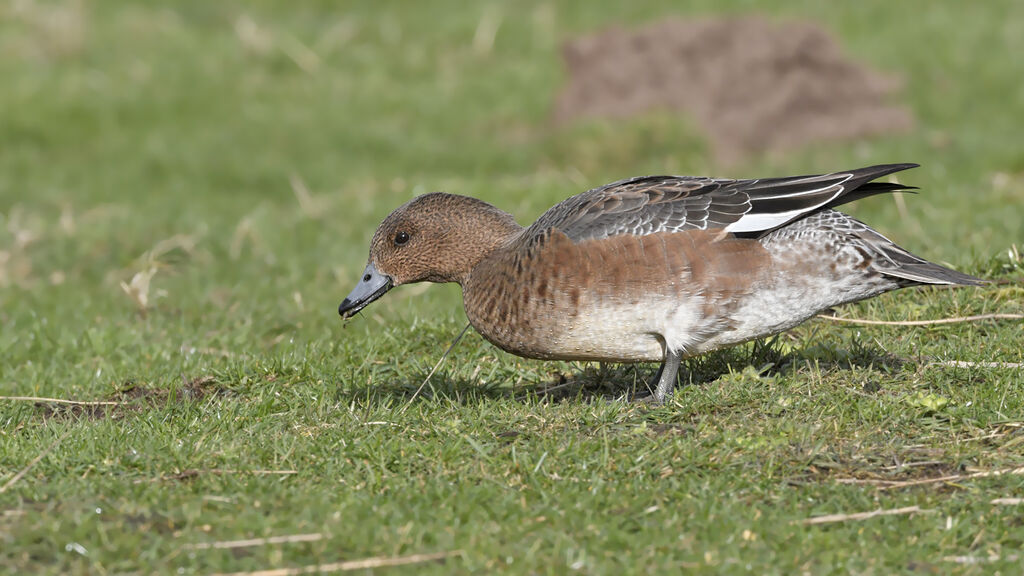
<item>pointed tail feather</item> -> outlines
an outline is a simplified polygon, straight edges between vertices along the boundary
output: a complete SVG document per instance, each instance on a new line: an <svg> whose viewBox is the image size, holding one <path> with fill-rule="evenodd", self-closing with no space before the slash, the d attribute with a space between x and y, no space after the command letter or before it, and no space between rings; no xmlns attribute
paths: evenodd
<svg viewBox="0 0 1024 576"><path fill-rule="evenodd" d="M989 283L984 280L937 264L925 261L903 264L897 269L887 269L882 272L889 276L908 281L907 285L929 284L934 285L952 285L981 286Z"/></svg>
<svg viewBox="0 0 1024 576"><path fill-rule="evenodd" d="M897 164L879 165L849 171L853 176L848 183L846 192L827 205L830 208L879 194L898 192L913 192L917 187L888 182L873 182L872 180L897 172L920 166L914 163Z"/></svg>
<svg viewBox="0 0 1024 576"><path fill-rule="evenodd" d="M910 286L919 284L980 286L989 283L984 280L923 259L898 246L877 232L865 226L866 230L861 231L858 235L869 243L882 259L876 261L876 269L887 276L906 281L903 285Z"/></svg>
<svg viewBox="0 0 1024 576"><path fill-rule="evenodd" d="M880 182L871 182L861 186L858 188L843 195L834 203L830 206L836 206L860 200L872 196L889 193L900 192L905 192L915 194L918 187L894 183Z"/></svg>

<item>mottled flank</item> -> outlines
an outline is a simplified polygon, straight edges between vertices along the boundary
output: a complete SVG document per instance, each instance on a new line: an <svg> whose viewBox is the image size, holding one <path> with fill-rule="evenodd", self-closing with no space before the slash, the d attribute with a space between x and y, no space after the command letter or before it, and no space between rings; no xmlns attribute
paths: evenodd
<svg viewBox="0 0 1024 576"><path fill-rule="evenodd" d="M904 187L870 180L915 165L903 164L871 167L834 174L751 180L656 176L624 180L580 194L553 207L528 228L519 226L510 215L480 200L438 192L418 197L394 211L376 230L363 280L338 309L343 316L350 316L395 285L418 281L457 282L462 286L467 317L481 335L506 351L530 358L627 362L663 361L655 392L657 401L670 394L680 359L789 329L826 308L875 296L901 287L925 284L979 285L983 281L913 256L864 224L831 208L846 202Z"/></svg>

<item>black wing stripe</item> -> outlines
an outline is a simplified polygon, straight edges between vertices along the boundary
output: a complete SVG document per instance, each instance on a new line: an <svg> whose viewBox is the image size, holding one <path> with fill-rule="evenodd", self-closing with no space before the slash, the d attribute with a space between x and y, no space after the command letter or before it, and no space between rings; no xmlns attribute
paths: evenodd
<svg viewBox="0 0 1024 576"><path fill-rule="evenodd" d="M754 211L758 213L786 213L804 210L823 205L843 193L843 187L835 187L817 191L813 194L809 193L797 196L773 196L765 198L757 198L752 201Z"/></svg>

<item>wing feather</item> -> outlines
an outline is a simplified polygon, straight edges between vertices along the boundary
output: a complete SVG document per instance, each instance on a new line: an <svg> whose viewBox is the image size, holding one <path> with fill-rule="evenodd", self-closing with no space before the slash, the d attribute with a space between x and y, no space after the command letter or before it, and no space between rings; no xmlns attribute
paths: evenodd
<svg viewBox="0 0 1024 576"><path fill-rule="evenodd" d="M897 184L869 182L884 175L916 166L912 164L891 164L822 175L746 180L736 180L678 176L647 176L618 181L577 195L551 208L532 225L528 237L539 237L551 229L558 229L574 241L603 238L623 234L645 235L663 232L720 229L730 233L760 235L818 211L870 195L906 189Z"/></svg>

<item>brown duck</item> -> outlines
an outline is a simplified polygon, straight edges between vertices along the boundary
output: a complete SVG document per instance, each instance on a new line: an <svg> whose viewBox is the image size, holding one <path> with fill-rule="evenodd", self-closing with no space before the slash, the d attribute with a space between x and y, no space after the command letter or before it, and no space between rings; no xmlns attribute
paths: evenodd
<svg viewBox="0 0 1024 576"><path fill-rule="evenodd" d="M681 359L787 330L828 308L914 285L981 285L982 280L918 258L857 220L833 209L840 204L909 187L872 180L917 165L896 163L822 175L746 180L653 176L628 179L584 192L552 207L529 227L521 227L508 213L475 198L442 193L423 194L398 208L383 221L371 240L369 260L360 282L338 308L342 317L350 317L397 285L423 281L460 283L468 320L481 335L504 351L529 358L623 362L662 361L651 385L655 401L662 402L672 393Z"/></svg>

